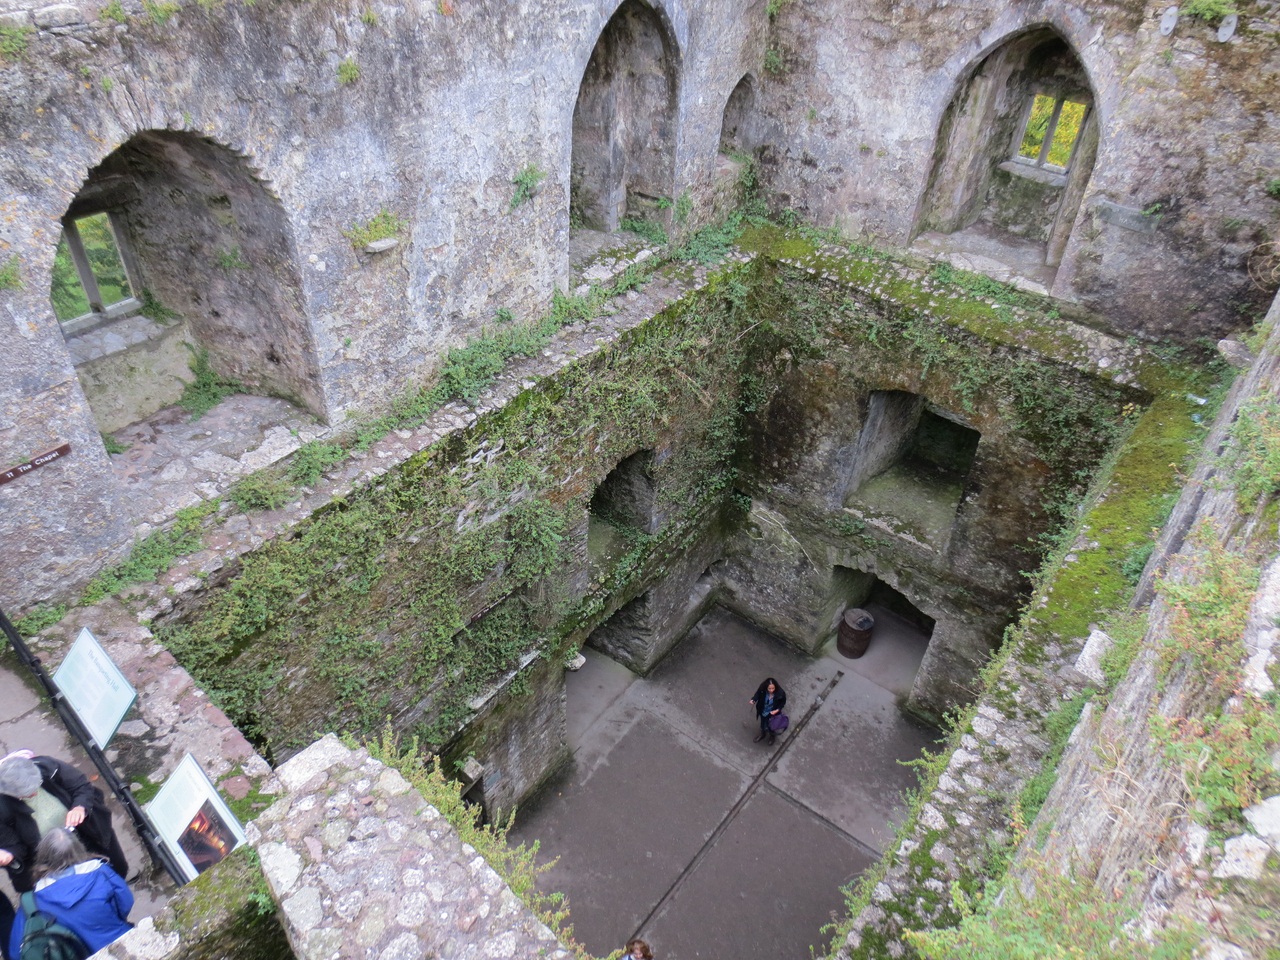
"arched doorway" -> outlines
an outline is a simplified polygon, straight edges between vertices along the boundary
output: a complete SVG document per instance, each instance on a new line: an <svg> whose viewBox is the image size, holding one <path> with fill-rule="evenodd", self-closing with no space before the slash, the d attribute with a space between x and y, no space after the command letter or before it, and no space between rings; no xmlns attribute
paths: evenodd
<svg viewBox="0 0 1280 960"><path fill-rule="evenodd" d="M1070 235L1097 155L1099 132L1093 91L1083 63L1063 38L1046 27L1010 39L977 63L964 79L944 114L936 144L933 168L917 220L916 234L945 235L948 248L988 256L1050 286Z"/></svg>
<svg viewBox="0 0 1280 960"><path fill-rule="evenodd" d="M639 0L625 0L605 25L584 72L574 113L570 185L570 218L572 226L607 232L617 231L623 219L652 220L670 203L674 170L675 118L678 77L678 48L659 12Z"/></svg>

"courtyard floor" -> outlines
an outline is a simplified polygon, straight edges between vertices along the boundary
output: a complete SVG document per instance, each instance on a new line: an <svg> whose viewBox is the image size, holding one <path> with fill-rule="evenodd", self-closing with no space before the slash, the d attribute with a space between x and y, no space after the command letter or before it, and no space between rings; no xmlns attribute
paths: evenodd
<svg viewBox="0 0 1280 960"><path fill-rule="evenodd" d="M844 915L842 888L878 858L904 811L903 792L915 783L914 771L899 762L917 758L938 734L904 719L896 704L908 693L928 640L918 629L883 608L871 608L878 622L867 655L856 660L841 657L832 643L826 656L807 659L743 620L717 607L647 678L639 678L602 655L587 649L587 665L568 678L567 735L574 759L518 814L512 840L541 843L540 860L557 862L541 877L544 888L568 894L577 939L596 955L605 956L636 935L648 940L661 960L804 960L831 940L824 926ZM787 692L791 729L772 747L752 741L758 727L748 701L765 675L775 676Z"/></svg>

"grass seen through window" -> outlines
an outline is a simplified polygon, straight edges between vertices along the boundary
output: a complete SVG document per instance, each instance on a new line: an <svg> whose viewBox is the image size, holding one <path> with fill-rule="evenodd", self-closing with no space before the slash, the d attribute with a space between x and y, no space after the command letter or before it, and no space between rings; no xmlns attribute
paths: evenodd
<svg viewBox="0 0 1280 960"><path fill-rule="evenodd" d="M78 234L105 309L133 296L108 215L104 212L76 219L72 227ZM64 232L55 253L51 293L55 314L60 321L69 321L90 313L92 309Z"/></svg>
<svg viewBox="0 0 1280 960"><path fill-rule="evenodd" d="M1061 100L1045 94L1037 94L1034 99L1018 152L1019 157L1037 164L1043 164L1065 169L1068 164L1084 123L1087 110L1086 104L1065 100ZM1046 137L1050 140L1048 150L1044 150Z"/></svg>

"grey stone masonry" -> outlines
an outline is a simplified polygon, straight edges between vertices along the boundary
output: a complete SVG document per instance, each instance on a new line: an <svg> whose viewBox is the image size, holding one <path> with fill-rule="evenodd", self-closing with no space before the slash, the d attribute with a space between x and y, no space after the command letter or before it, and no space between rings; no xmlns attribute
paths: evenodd
<svg viewBox="0 0 1280 960"><path fill-rule="evenodd" d="M366 960L416 960L420 958L568 958L572 955L469 844L464 843L451 825L397 772L328 734L277 769L288 792L249 827L249 840L257 847L269 885L282 908L282 919L295 953L302 960L357 958Z"/></svg>

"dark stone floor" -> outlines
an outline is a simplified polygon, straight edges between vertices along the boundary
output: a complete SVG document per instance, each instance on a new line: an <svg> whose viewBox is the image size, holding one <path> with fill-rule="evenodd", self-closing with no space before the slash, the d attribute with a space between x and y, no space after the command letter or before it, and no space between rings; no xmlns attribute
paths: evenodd
<svg viewBox="0 0 1280 960"><path fill-rule="evenodd" d="M574 761L519 813L512 839L541 842L541 860L558 859L543 877L544 887L568 894L577 938L594 954L605 955L638 934L648 940L661 960L804 960L830 940L820 928L844 913L841 888L876 860L903 811L902 792L914 784L914 772L897 761L916 758L936 734L902 718L895 705L907 693L928 641L919 631L887 611L876 608L877 628L866 657L850 661L834 651L816 660L803 657L749 624L718 608L647 678L641 679L601 655L587 650L588 665L568 679L568 734ZM771 748L751 740L758 729L748 701L765 675L776 676L787 691L792 728Z"/></svg>

